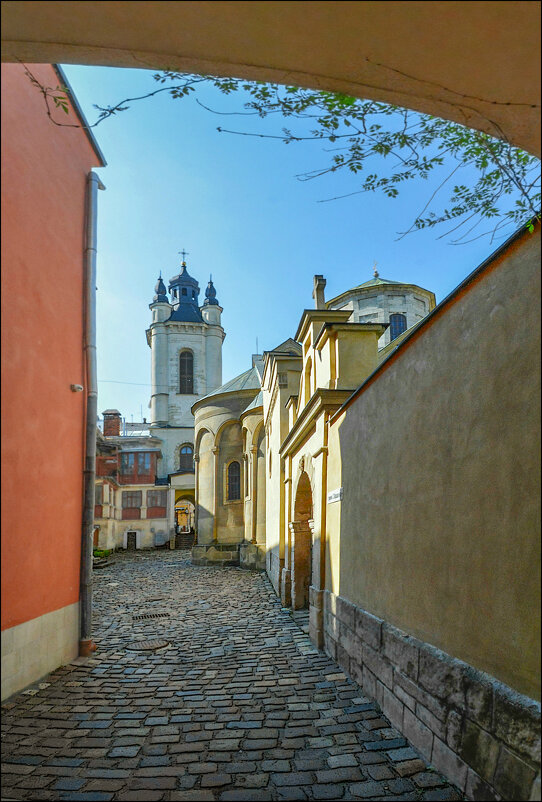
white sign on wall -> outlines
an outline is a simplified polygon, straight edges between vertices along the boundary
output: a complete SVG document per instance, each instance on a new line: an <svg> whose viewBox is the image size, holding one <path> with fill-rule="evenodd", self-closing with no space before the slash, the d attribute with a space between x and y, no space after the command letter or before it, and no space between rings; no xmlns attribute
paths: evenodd
<svg viewBox="0 0 542 802"><path fill-rule="evenodd" d="M327 497L328 504L339 501L343 499L343 488L341 488L328 492Z"/></svg>

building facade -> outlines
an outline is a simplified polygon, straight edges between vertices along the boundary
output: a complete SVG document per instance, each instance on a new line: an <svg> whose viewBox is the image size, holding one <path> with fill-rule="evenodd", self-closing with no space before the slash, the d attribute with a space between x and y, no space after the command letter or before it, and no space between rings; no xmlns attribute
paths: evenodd
<svg viewBox="0 0 542 802"><path fill-rule="evenodd" d="M174 531L174 519L172 507L172 495L167 482L158 477L158 464L162 456L160 439L144 433L144 430L135 429L121 434L121 413L113 408L103 412L103 433L98 433L96 475L95 524L95 547L101 549L134 549L162 547L168 543Z"/></svg>
<svg viewBox="0 0 542 802"><path fill-rule="evenodd" d="M85 448L92 388L89 376L89 341L83 320L91 320L95 283L88 257L90 246L96 250L94 217L89 216L99 179L92 169L106 163L89 128L54 126L45 113L42 97L30 81L23 64L3 64L2 69L2 461L2 699L79 655L81 632L81 560L87 534L84 523L85 510L89 508L88 540L92 540L92 499L84 503ZM68 85L63 73L50 64L31 65L32 74L45 86ZM87 125L70 89L67 100L72 120ZM31 488L32 501L26 500L25 488Z"/></svg>
<svg viewBox="0 0 542 802"><path fill-rule="evenodd" d="M539 223L532 235L521 229L436 307L431 292L376 278L326 303L323 276L314 276L314 309L304 309L292 342L262 355L263 370L249 371L195 404L197 499L195 563L228 562L251 567L245 556L253 530L246 522L265 494L265 528L256 535L256 557L251 566L265 569L284 606L309 610L309 633L315 646L324 650L379 703L393 725L471 798L535 798L540 756L540 635L539 442L533 399L539 396L539 343L531 336L540 324ZM406 328L386 337L396 315L405 315ZM242 390L243 376L252 376L252 403ZM237 477L231 499L228 472L232 464ZM428 315L417 320L417 301L424 302ZM229 528L231 505L237 503L235 525Z"/></svg>
<svg viewBox="0 0 542 802"><path fill-rule="evenodd" d="M186 263L183 258L180 271L170 280L167 291L161 276L156 285L154 299L150 306L153 319L147 333L147 341L151 349L151 434L161 441L161 454L157 466L158 474L164 481L167 477L170 490L170 525L174 526L175 509L182 515L192 516L195 500L194 463L194 421L191 408L195 401L220 386L222 381L222 345L225 335L221 322L222 309L218 302L212 277L207 284L203 305L199 305L199 284L188 272Z"/></svg>
<svg viewBox="0 0 542 802"><path fill-rule="evenodd" d="M184 536L194 530L195 507L194 419L191 408L195 401L218 388L222 380L222 345L225 335L221 322L221 310L212 279L207 284L203 305L199 305L199 283L189 274L184 259L180 271L169 282L168 289L160 275L155 287L155 294L151 305L152 321L146 335L151 352L151 418L149 423L122 425L121 412L113 409L104 411L103 441L117 449L117 507L96 503L95 523L98 533L96 540L100 548L154 548L176 540L178 545L192 545L192 540ZM97 472L97 494L109 498L107 474L102 475ZM104 468L106 463L98 457L98 468Z"/></svg>

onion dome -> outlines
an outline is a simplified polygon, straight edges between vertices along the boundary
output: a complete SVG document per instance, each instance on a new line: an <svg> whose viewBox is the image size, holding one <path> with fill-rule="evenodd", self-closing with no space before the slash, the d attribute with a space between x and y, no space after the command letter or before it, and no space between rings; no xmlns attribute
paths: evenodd
<svg viewBox="0 0 542 802"><path fill-rule="evenodd" d="M155 294L152 302L159 303L168 303L167 293L165 285L160 274L159 278L155 286Z"/></svg>
<svg viewBox="0 0 542 802"><path fill-rule="evenodd" d="M220 305L216 297L216 290L213 283L211 274L207 287L205 291L205 298L204 305Z"/></svg>
<svg viewBox="0 0 542 802"><path fill-rule="evenodd" d="M170 302L173 306L173 311L169 319L174 320L188 322L201 322L202 320L198 299L200 291L198 282L188 273L185 261L182 261L180 272L170 280L168 289L171 295L171 300Z"/></svg>

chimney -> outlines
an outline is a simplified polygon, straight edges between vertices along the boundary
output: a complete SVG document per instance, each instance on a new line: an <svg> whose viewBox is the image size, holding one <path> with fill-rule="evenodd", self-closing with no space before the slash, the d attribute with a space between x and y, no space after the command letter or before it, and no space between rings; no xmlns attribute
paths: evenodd
<svg viewBox="0 0 542 802"><path fill-rule="evenodd" d="M120 436L120 431L121 413L115 409L108 409L103 412L103 432L104 436Z"/></svg>
<svg viewBox="0 0 542 802"><path fill-rule="evenodd" d="M326 307L324 294L324 290L326 285L326 281L323 275L314 275L314 287L312 296L315 302L315 309L325 309Z"/></svg>

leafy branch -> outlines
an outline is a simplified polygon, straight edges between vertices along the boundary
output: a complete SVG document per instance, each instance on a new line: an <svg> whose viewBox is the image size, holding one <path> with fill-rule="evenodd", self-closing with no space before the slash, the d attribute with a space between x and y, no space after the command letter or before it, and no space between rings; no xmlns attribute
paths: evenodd
<svg viewBox="0 0 542 802"><path fill-rule="evenodd" d="M491 226L476 238L489 235L492 241L508 227L525 225L532 232L535 220L540 220L540 161L508 143L497 128L498 138L445 120L376 101L362 100L344 94L220 77L184 74L167 70L153 76L160 88L110 106L95 106L100 115L90 128L130 108L129 104L147 99L165 92L173 99L183 99L195 93L199 87L212 86L225 95L243 94L243 110L223 112L212 109L197 98L199 105L216 115L266 118L275 116L300 122L300 132L283 126L279 135L217 127L220 133L280 140L286 144L314 141L322 143L329 158L324 166L297 175L298 180L305 181L342 171L355 175L355 191L321 200L325 202L368 192L379 193L394 199L409 181L434 179L436 186L408 229L400 234L400 238L415 231L453 223L452 228L438 238L455 234L452 243L471 242L467 238L483 222ZM70 125L54 119L53 112L57 108L68 114L68 94L65 87L43 87L25 66L28 77L43 96L49 118L57 125ZM438 204L447 190L447 200Z"/></svg>

